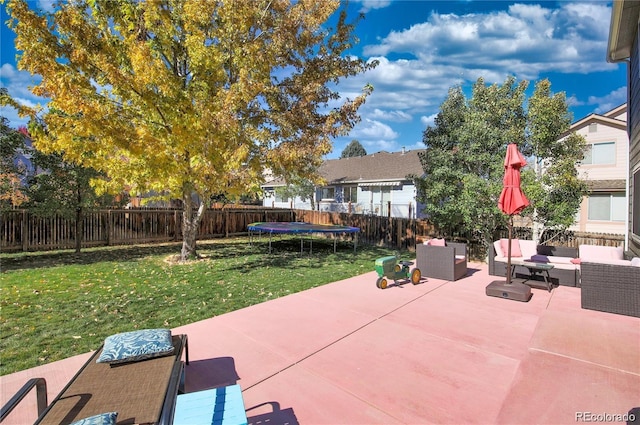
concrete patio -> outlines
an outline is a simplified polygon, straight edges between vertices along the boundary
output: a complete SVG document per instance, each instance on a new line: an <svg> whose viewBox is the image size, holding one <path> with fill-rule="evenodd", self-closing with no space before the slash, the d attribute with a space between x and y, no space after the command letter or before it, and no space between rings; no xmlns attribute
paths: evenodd
<svg viewBox="0 0 640 425"><path fill-rule="evenodd" d="M191 365L187 366L186 387L187 392L236 383L241 386L250 424L404 424L455 423L572 424L605 415L621 416L640 405L640 319L580 309L580 288L557 287L551 292L533 288L533 298L526 303L485 296L485 286L496 278L488 275L486 264L471 263L468 277L454 282L430 279L415 286L407 284L382 290L375 287L376 273L368 273L174 329L174 333L188 334ZM50 401L88 358L89 353L0 377L2 405L31 377L43 377L47 379ZM36 418L35 395L31 393L4 423L23 424Z"/></svg>

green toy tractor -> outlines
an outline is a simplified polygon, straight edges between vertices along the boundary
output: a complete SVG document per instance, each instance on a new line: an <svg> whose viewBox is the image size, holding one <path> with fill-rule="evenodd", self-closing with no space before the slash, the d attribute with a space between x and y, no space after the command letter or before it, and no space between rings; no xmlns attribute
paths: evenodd
<svg viewBox="0 0 640 425"><path fill-rule="evenodd" d="M398 256L388 256L379 258L375 262L375 269L379 277L376 282L376 286L381 289L384 289L388 287L388 280L393 280L396 284L399 280L408 281L415 285L419 283L421 279L421 271L417 268L409 269L415 263L408 261L399 261Z"/></svg>

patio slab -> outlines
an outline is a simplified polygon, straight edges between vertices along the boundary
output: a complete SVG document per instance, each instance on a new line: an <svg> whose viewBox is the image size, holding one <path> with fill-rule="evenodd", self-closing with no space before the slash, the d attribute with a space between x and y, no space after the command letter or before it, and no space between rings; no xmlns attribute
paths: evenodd
<svg viewBox="0 0 640 425"><path fill-rule="evenodd" d="M372 272L173 329L174 333L188 334L191 364L186 368L186 391L192 391L238 383L242 389L250 424L335 424L520 423L576 423L576 412L623 414L640 404L640 319L580 309L580 288L557 287L551 293L534 288L531 300L526 303L485 296L485 286L498 278L488 275L486 264L470 263L468 277L452 282L429 278L417 285L405 284L382 290L375 287L376 274ZM5 403L26 380L32 377L46 377L51 401L88 357L88 353L21 372L0 377L1 403ZM35 417L35 397L30 395L2 425L31 423Z"/></svg>
<svg viewBox="0 0 640 425"><path fill-rule="evenodd" d="M634 407L640 407L640 376L591 363L549 353L532 351L530 355L522 362L512 388L504 402L496 423L505 424L523 423L532 424L566 424L592 421L579 420L579 415L596 414L624 415ZM600 421L599 422L625 423L626 421Z"/></svg>
<svg viewBox="0 0 640 425"><path fill-rule="evenodd" d="M392 317L386 317L333 345L322 352L303 361L301 365L384 411L403 423L491 423L495 420L508 387L518 369L518 361L478 349L465 343L432 335L421 329L397 323ZM459 403L464 399L464 407Z"/></svg>

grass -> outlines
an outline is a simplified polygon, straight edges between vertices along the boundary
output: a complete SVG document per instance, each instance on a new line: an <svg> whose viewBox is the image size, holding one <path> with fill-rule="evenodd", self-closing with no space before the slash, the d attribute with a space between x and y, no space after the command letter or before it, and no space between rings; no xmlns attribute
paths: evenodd
<svg viewBox="0 0 640 425"><path fill-rule="evenodd" d="M180 244L99 248L86 250L79 254L67 251L40 253L3 254L0 258L2 271L0 275L0 375L5 375L96 349L109 334L145 328L173 328L338 280L373 271L375 258L393 254L392 250L378 247L360 246L354 254L351 244L339 244L335 255L331 240L313 239L313 253L309 253L307 240L304 253L300 254L300 238L286 236L273 242L274 252L269 253L266 238L250 247L247 237L199 242L198 249L204 260L174 266L165 260L180 251Z"/></svg>

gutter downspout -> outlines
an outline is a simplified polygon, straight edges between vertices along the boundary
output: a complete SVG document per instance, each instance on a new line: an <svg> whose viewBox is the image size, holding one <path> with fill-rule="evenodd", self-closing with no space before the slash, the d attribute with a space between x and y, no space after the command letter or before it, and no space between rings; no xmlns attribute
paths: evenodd
<svg viewBox="0 0 640 425"><path fill-rule="evenodd" d="M618 63L625 62L627 71L627 102L629 102L631 89L630 86L630 56L620 57L616 54L618 49L621 23L624 6L624 0L613 1L612 8L612 13L608 40L606 60L610 63ZM626 167L625 184L625 225L624 250L629 250L630 213L629 209L630 195L629 177L630 173L630 160L629 158L631 145L630 124L630 120L628 115L626 124L628 144L626 151L626 159L625 163Z"/></svg>

